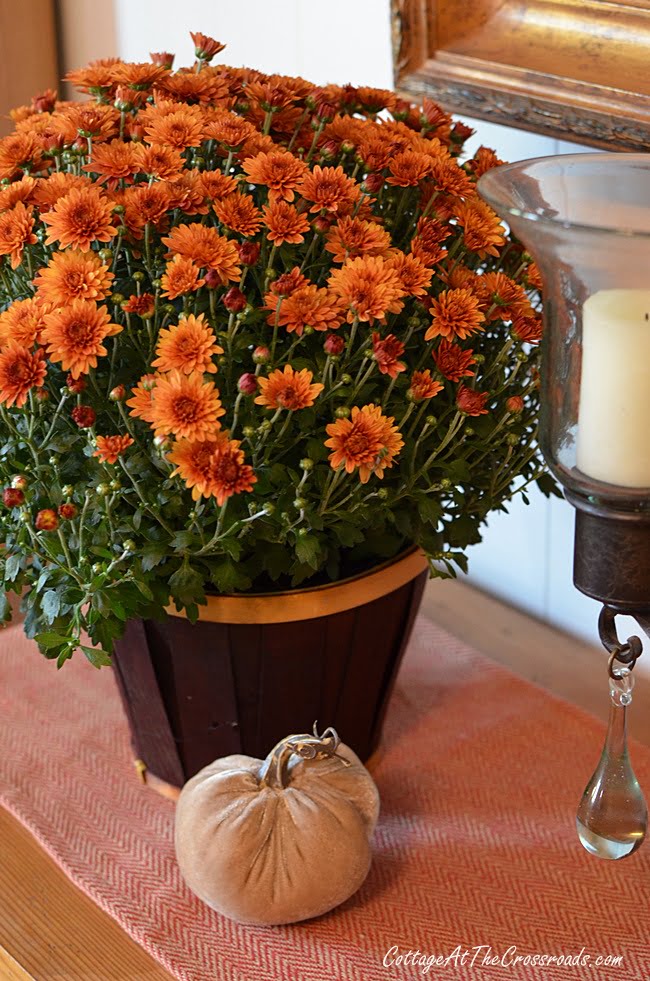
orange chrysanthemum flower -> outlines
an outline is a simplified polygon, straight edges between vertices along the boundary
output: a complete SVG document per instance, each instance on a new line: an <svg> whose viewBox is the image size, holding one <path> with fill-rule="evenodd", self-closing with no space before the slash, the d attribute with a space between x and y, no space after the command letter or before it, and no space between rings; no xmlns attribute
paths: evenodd
<svg viewBox="0 0 650 981"><path fill-rule="evenodd" d="M212 360L215 356L223 353L223 349L217 344L214 332L202 314L198 316L191 315L169 328L160 331L158 343L155 351L157 358L152 362L152 366L162 372L177 370L185 374L196 372L216 373L217 367Z"/></svg>
<svg viewBox="0 0 650 981"><path fill-rule="evenodd" d="M486 172L500 165L505 161L500 160L492 149L482 146L476 152L473 158L466 163L466 167L476 180Z"/></svg>
<svg viewBox="0 0 650 981"><path fill-rule="evenodd" d="M325 428L329 437L324 445L332 449L329 458L330 466L337 471L342 464L347 472L352 473L358 467L361 483L365 484L373 473L381 479L385 469L392 466L393 462L403 445L402 439L392 417L383 416L380 407L370 404L361 408L354 406L351 411L351 418L340 419Z"/></svg>
<svg viewBox="0 0 650 981"><path fill-rule="evenodd" d="M459 410L467 415L474 417L489 413L485 405L489 392L479 392L460 384L456 398L456 404Z"/></svg>
<svg viewBox="0 0 650 981"><path fill-rule="evenodd" d="M429 369L422 371L414 371L411 380L407 395L412 401L417 402L429 399L436 396L444 388L443 384L433 379Z"/></svg>
<svg viewBox="0 0 650 981"><path fill-rule="evenodd" d="M166 219L167 213L171 206L171 190L173 184L167 185L162 182L158 182L151 185L145 185L129 188L124 192L123 201L125 210L124 215L124 221L135 237L140 238L144 233L144 229L147 224L158 226Z"/></svg>
<svg viewBox="0 0 650 981"><path fill-rule="evenodd" d="M271 205L281 199L290 202L294 200L294 193L300 182L309 169L306 163L287 152L274 150L270 152L262 152L243 161L242 168L246 174L249 183L267 186Z"/></svg>
<svg viewBox="0 0 650 981"><path fill-rule="evenodd" d="M268 230L266 237L277 246L284 244L301 244L304 240L304 234L309 231L310 225L305 215L298 212L295 207L282 200L268 206L264 207L264 220Z"/></svg>
<svg viewBox="0 0 650 981"><path fill-rule="evenodd" d="M187 216L198 215L206 215L209 211L209 204L206 198L200 174L195 171L186 171L172 182L167 182L163 185L169 195L169 209L177 209Z"/></svg>
<svg viewBox="0 0 650 981"><path fill-rule="evenodd" d="M184 106L171 112L152 118L145 127L146 138L149 143L170 147L181 150L191 147L200 146L203 140L203 119L200 109L195 106Z"/></svg>
<svg viewBox="0 0 650 981"><path fill-rule="evenodd" d="M122 309L127 313L132 313L137 315L143 319L148 319L152 317L155 311L155 298L152 293L145 292L139 295L132 294L127 301L122 303Z"/></svg>
<svg viewBox="0 0 650 981"><path fill-rule="evenodd" d="M54 306L64 306L76 299L98 301L103 300L109 293L115 276L94 252L84 252L70 249L64 252L54 252L48 266L42 268L34 281L37 287L39 297Z"/></svg>
<svg viewBox="0 0 650 981"><path fill-rule="evenodd" d="M22 179L0 189L0 212L14 207L18 202L31 203L38 182L32 176L24 176Z"/></svg>
<svg viewBox="0 0 650 981"><path fill-rule="evenodd" d="M240 448L240 441L228 440L225 435L221 438L200 441L188 440L181 440L175 444L167 457L170 462L176 465L176 469L171 476L179 475L192 490L193 499L216 497L219 507L233 494L251 491L257 479L251 467L244 463L244 454Z"/></svg>
<svg viewBox="0 0 650 981"><path fill-rule="evenodd" d="M219 234L215 228L199 224L185 224L174 227L169 236L161 240L172 252L192 260L200 267L206 267L215 271L219 276L221 282L225 284L230 280L239 280L241 273L239 255L235 244Z"/></svg>
<svg viewBox="0 0 650 981"><path fill-rule="evenodd" d="M350 211L360 196L360 191L356 182L347 176L341 166L320 168L317 164L312 170L305 173L298 187L298 191L306 201L313 202L310 209L312 213L324 210L333 213L345 214Z"/></svg>
<svg viewBox="0 0 650 981"><path fill-rule="evenodd" d="M45 326L44 316L49 307L43 305L38 298L34 297L23 300L14 301L0 316L0 350L12 341L25 349L30 349L36 343L40 343L42 330Z"/></svg>
<svg viewBox="0 0 650 981"><path fill-rule="evenodd" d="M115 85L121 85L144 91L149 89L168 75L168 68L150 63L127 63L120 61L116 61L111 68L110 73L112 81Z"/></svg>
<svg viewBox="0 0 650 981"><path fill-rule="evenodd" d="M121 326L110 322L109 314L105 307L98 306L93 302L76 299L67 306L45 315L45 326L42 336L51 361L60 362L64 371L69 371L74 380L96 367L98 357L107 355L107 351L103 343L106 337L115 335L123 331Z"/></svg>
<svg viewBox="0 0 650 981"><path fill-rule="evenodd" d="M491 320L499 320L508 321L520 317L532 316L533 310L524 289L502 272L487 272L483 275L475 278L475 288L486 310L486 319Z"/></svg>
<svg viewBox="0 0 650 981"><path fill-rule="evenodd" d="M219 171L206 171L199 175L205 196L211 201L216 201L221 200L237 191L238 185L235 179L226 175Z"/></svg>
<svg viewBox="0 0 650 981"><path fill-rule="evenodd" d="M336 263L345 263L348 259L360 256L386 256L391 248L391 241L390 234L375 222L367 221L354 217L346 216L339 220L327 233L325 246L326 250L332 253L332 261Z"/></svg>
<svg viewBox="0 0 650 981"><path fill-rule="evenodd" d="M16 133L0 139L0 179L13 179L21 170L32 169L41 162L43 154L41 143L37 135L30 133Z"/></svg>
<svg viewBox="0 0 650 981"><path fill-rule="evenodd" d="M127 143L120 139L115 139L107 143L96 145L93 149L91 161L83 166L83 171L98 175L98 183L105 183L110 187L115 187L121 179L132 184L133 174L137 172L139 167L138 160L139 156L137 144Z"/></svg>
<svg viewBox="0 0 650 981"><path fill-rule="evenodd" d="M382 374L387 374L392 378L396 378L399 373L405 371L407 366L398 360L405 350L404 345L395 335L391 334L382 339L379 333L373 332L372 336L373 356Z"/></svg>
<svg viewBox="0 0 650 981"><path fill-rule="evenodd" d="M130 415L149 423L153 422L153 390L158 379L155 374L147 374L142 377L135 388L132 389L132 398L125 403L130 407Z"/></svg>
<svg viewBox="0 0 650 981"><path fill-rule="evenodd" d="M540 317L536 316L518 318L513 321L512 328L513 332L519 340L527 343L536 344L541 340L542 332L542 321Z"/></svg>
<svg viewBox="0 0 650 981"><path fill-rule="evenodd" d="M480 308L479 298L470 290L461 288L441 292L438 297L432 300L430 310L432 317L432 323L425 334L425 341L438 336L449 338L457 337L462 340L476 332L484 330L483 324L485 317Z"/></svg>
<svg viewBox="0 0 650 981"><path fill-rule="evenodd" d="M276 369L266 378L258 378L260 393L255 399L255 403L274 409L282 408L292 411L303 409L312 405L324 387L321 383L312 383L313 373L306 368L296 372L290 365L286 365L284 370Z"/></svg>
<svg viewBox="0 0 650 981"><path fill-rule="evenodd" d="M219 418L225 414L219 399L219 393L213 382L204 382L202 374L194 373L187 376L178 371L171 371L167 374L158 377L153 391L152 424L156 437L172 434L177 438L199 440L211 437L220 427Z"/></svg>
<svg viewBox="0 0 650 981"><path fill-rule="evenodd" d="M9 255L11 259L11 268L15 270L21 263L25 246L35 244L38 240L33 232L34 222L33 211L31 207L27 208L20 200L11 210L0 214L0 255Z"/></svg>
<svg viewBox="0 0 650 981"><path fill-rule="evenodd" d="M211 139L221 144L229 151L233 151L239 148L256 132L254 127L251 123L232 112L224 110L216 110L206 123L204 135L206 139Z"/></svg>
<svg viewBox="0 0 650 981"><path fill-rule="evenodd" d="M348 310L347 319L352 323L355 319L371 323L376 319L383 320L388 312L399 313L403 306L400 298L405 295L398 275L388 262L380 257L359 257L348 262L339 269L333 270L328 281L331 289L340 298L342 306Z"/></svg>
<svg viewBox="0 0 650 981"><path fill-rule="evenodd" d="M197 290L205 283L205 279L200 277L200 268L190 259L176 254L171 261L167 264L165 272L161 278L162 295L170 299L174 299L180 296Z"/></svg>
<svg viewBox="0 0 650 981"><path fill-rule="evenodd" d="M109 242L118 230L112 223L113 204L105 198L97 188L90 186L83 188L73 188L48 212L42 216L42 220L50 226L46 244L57 242L63 248L72 246L84 252L88 251L92 242Z"/></svg>
<svg viewBox="0 0 650 981"><path fill-rule="evenodd" d="M15 341L11 341L0 351L0 402L10 407L15 404L18 408L24 405L31 389L35 387L42 387L46 373L46 362L43 357L43 351L39 349L33 353L27 350Z"/></svg>
<svg viewBox="0 0 650 981"><path fill-rule="evenodd" d="M446 255L446 251L440 244L447 239L451 233L451 229L438 220L424 217L419 219L416 229L416 235L411 242L411 253L421 261L423 265L430 268L437 264Z"/></svg>
<svg viewBox="0 0 650 981"><path fill-rule="evenodd" d="M488 255L498 256L500 247L505 244L505 230L498 217L490 207L480 199L476 197L467 201L458 203L455 208L456 217L464 232L464 243L468 250L477 254L482 258Z"/></svg>
<svg viewBox="0 0 650 981"><path fill-rule="evenodd" d="M99 90L111 89L113 82L112 68L116 65L123 62L117 56L93 61L83 68L70 71L65 75L65 79L81 91L88 93Z"/></svg>
<svg viewBox="0 0 650 981"><path fill-rule="evenodd" d="M540 291L543 289L543 285L539 268L535 262L531 262L527 267L524 275L529 286Z"/></svg>
<svg viewBox="0 0 650 981"><path fill-rule="evenodd" d="M97 436L95 442L97 448L92 456L99 458L102 463L115 464L120 456L129 446L133 445L134 441L129 435L113 435L111 436Z"/></svg>
<svg viewBox="0 0 650 981"><path fill-rule="evenodd" d="M262 224L262 216L253 199L250 195L237 193L228 196L224 199L214 203L213 209L221 223L234 232L245 237L255 235L259 230Z"/></svg>
<svg viewBox="0 0 650 981"><path fill-rule="evenodd" d="M425 154L411 150L406 150L391 157L389 164L390 176L386 179L388 184L401 187L416 186L424 180L431 170L433 160Z"/></svg>
<svg viewBox="0 0 650 981"><path fill-rule="evenodd" d="M455 158L444 156L439 156L433 161L429 178L434 192L442 192L452 198L462 199L475 194L474 185L465 172L458 164ZM430 195L425 193L422 202L423 206L427 205Z"/></svg>
<svg viewBox="0 0 650 981"><path fill-rule="evenodd" d="M417 297L425 296L430 285L433 275L433 271L414 255L399 252L389 257L389 266L396 272L405 295Z"/></svg>
<svg viewBox="0 0 650 981"><path fill-rule="evenodd" d="M319 331L331 330L340 326L343 318L343 313L337 297L325 288L319 288L312 283L292 292L282 300L277 319L278 325L286 327L288 333L295 332L298 336L302 335L305 326L309 326ZM269 323L275 324L275 309L277 301L272 304L273 313L268 319Z"/></svg>
<svg viewBox="0 0 650 981"><path fill-rule="evenodd" d="M432 355L437 368L441 375L450 381L458 383L463 377L472 377L475 373L469 369L475 362L472 349L464 350L458 345L442 338L437 349Z"/></svg>
<svg viewBox="0 0 650 981"><path fill-rule="evenodd" d="M120 113L112 106L90 103L70 103L51 119L66 144L73 144L80 135L84 139L91 138L96 143L107 141L119 135Z"/></svg>
<svg viewBox="0 0 650 981"><path fill-rule="evenodd" d="M73 189L88 188L93 185L89 177L61 172L55 172L48 177L38 179L34 194L34 201L42 215L56 205L58 201L64 197Z"/></svg>
<svg viewBox="0 0 650 981"><path fill-rule="evenodd" d="M135 144L137 171L144 174L148 177L160 180L173 181L179 177L183 171L184 163L181 151L170 146L156 145Z"/></svg>

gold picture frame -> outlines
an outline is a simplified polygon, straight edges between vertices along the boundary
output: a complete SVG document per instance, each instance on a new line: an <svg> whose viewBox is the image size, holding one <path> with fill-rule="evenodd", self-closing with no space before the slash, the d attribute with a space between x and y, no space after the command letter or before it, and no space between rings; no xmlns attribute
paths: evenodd
<svg viewBox="0 0 650 981"><path fill-rule="evenodd" d="M396 88L409 98L429 97L455 112L555 137L609 149L644 151L650 147L650 2L646 0L392 0L392 25Z"/></svg>

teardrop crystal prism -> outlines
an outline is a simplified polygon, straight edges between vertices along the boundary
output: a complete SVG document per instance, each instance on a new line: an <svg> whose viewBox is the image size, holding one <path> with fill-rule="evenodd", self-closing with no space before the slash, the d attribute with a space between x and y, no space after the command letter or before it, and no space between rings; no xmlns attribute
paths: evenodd
<svg viewBox="0 0 650 981"><path fill-rule="evenodd" d="M585 790L578 809L576 820L578 836L583 846L589 853L604 859L616 860L629 856L640 847L646 835L648 815L646 802L629 759L626 729L626 709L631 700L632 678L624 668L627 673L612 681L610 690L612 698L606 739L599 763Z"/></svg>

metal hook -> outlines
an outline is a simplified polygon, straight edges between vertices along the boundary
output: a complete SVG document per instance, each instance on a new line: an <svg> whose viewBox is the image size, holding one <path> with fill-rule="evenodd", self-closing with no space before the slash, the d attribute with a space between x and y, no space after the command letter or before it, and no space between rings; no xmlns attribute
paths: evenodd
<svg viewBox="0 0 650 981"><path fill-rule="evenodd" d="M615 679L621 676L614 670L614 662L617 661L632 670L643 651L643 647L640 638L635 635L629 637L625 643L621 643L617 634L615 620L618 613L604 604L600 613L598 623L599 635L601 642L610 655L608 663L608 673L611 678Z"/></svg>

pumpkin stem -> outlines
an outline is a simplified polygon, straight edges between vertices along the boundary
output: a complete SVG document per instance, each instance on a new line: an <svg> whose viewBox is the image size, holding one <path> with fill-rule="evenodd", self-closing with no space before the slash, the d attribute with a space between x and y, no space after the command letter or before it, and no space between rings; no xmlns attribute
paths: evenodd
<svg viewBox="0 0 650 981"><path fill-rule="evenodd" d="M335 752L340 744L339 736L333 728L327 728L320 736L317 732L315 722L313 734L299 734L289 735L276 744L263 763L258 775L261 786L279 788L285 788L290 784L289 769L289 762L293 754L297 755L304 759L319 759L335 757L343 762L346 766L350 765L349 761Z"/></svg>

